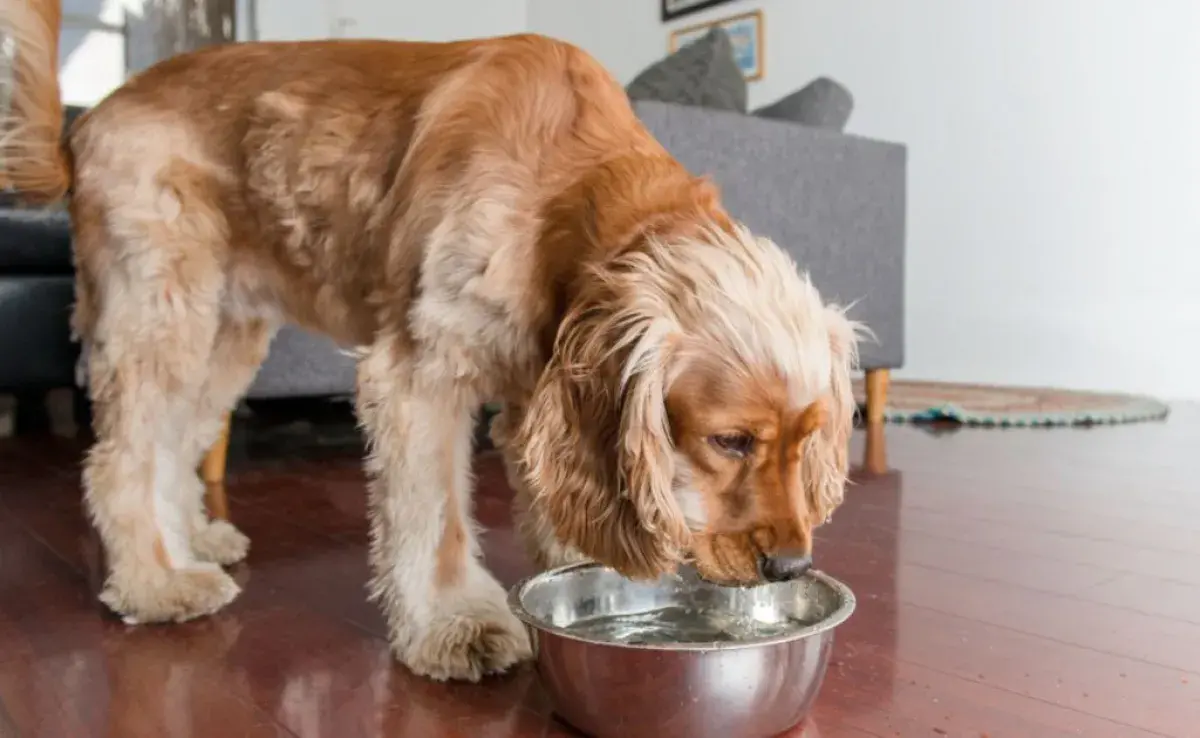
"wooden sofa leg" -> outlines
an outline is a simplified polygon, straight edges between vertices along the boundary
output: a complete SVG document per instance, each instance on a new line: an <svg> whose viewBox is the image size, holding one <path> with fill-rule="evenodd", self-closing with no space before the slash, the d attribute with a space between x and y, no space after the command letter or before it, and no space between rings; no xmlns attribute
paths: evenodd
<svg viewBox="0 0 1200 738"><path fill-rule="evenodd" d="M864 451L863 466L867 473L874 475L882 475L887 473L888 468L885 429L882 423L869 424L865 428L866 439Z"/></svg>
<svg viewBox="0 0 1200 738"><path fill-rule="evenodd" d="M231 412L225 416L220 435L207 452L201 464L200 474L206 488L206 505L211 516L216 519L228 519L228 505L225 488L225 478L231 419Z"/></svg>
<svg viewBox="0 0 1200 738"><path fill-rule="evenodd" d="M890 379L890 372L886 369L873 369L866 372L866 384L867 406L866 416L868 424L873 425L882 424L887 400L887 396Z"/></svg>

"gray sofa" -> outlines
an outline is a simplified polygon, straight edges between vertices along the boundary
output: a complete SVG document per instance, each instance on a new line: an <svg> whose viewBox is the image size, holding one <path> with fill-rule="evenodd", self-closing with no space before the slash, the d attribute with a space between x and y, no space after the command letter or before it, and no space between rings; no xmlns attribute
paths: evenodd
<svg viewBox="0 0 1200 738"><path fill-rule="evenodd" d="M757 233L770 237L789 250L802 269L808 270L825 298L852 306L850 316L866 323L876 336L861 347L861 363L865 370L900 368L904 355L904 283L906 150L903 146L775 120L691 106L639 100L635 105L638 115L667 149L695 174L711 174L721 189L727 209ZM289 326L277 335L270 354L250 390L250 398L350 394L354 386L353 362L326 339Z"/></svg>

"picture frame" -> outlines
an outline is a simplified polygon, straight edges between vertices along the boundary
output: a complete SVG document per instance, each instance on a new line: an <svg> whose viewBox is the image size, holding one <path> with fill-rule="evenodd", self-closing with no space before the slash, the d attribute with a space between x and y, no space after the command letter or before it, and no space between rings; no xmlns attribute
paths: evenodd
<svg viewBox="0 0 1200 738"><path fill-rule="evenodd" d="M762 10L757 10L674 30L670 35L669 52L674 53L684 46L704 36L714 26L722 27L729 36L734 48L735 59L747 80L754 81L762 79L765 73L764 64L765 55L764 46L764 16Z"/></svg>
<svg viewBox="0 0 1200 738"><path fill-rule="evenodd" d="M664 23L673 20L710 8L736 1L737 0L661 0L661 18Z"/></svg>

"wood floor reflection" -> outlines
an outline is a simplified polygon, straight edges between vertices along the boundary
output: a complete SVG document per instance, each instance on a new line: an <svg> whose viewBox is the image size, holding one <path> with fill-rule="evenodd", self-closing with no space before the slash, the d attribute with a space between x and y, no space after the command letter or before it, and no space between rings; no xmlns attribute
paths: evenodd
<svg viewBox="0 0 1200 738"><path fill-rule="evenodd" d="M933 433L901 426L854 437L859 467L845 505L818 537L817 565L850 584L859 597L859 610L843 628L813 721L791 738L938 736L1138 738L1152 736L1196 737L1200 708L1200 484L1190 464L1200 445L1200 408L1184 406L1163 423L1083 430L967 430ZM363 479L355 448L312 448L243 439L228 486L231 517L254 540L249 561L234 572L246 591L227 611L206 620L175 626L129 628L104 613L93 598L101 556L78 507L80 441L49 437L0 440L0 738L220 738L249 736L422 738L440 736L541 738L574 734L551 717L549 705L530 669L478 685L440 685L413 677L389 658L381 616L367 600ZM488 530L483 541L489 565L506 584L530 571L510 528L507 490L495 456L479 455L479 517Z"/></svg>

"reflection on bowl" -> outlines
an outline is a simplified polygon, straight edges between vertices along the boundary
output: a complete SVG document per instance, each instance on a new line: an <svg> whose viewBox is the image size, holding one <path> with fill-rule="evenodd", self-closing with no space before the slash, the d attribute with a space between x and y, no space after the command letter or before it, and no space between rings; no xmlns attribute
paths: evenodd
<svg viewBox="0 0 1200 738"><path fill-rule="evenodd" d="M510 593L510 607L528 625L535 646L538 671L560 717L596 738L767 738L797 725L811 708L825 673L836 627L850 617L856 598L845 585L818 571L797 580L745 588L719 586L703 581L690 568L652 582L635 582L597 564L578 564L539 574L516 585Z"/></svg>

